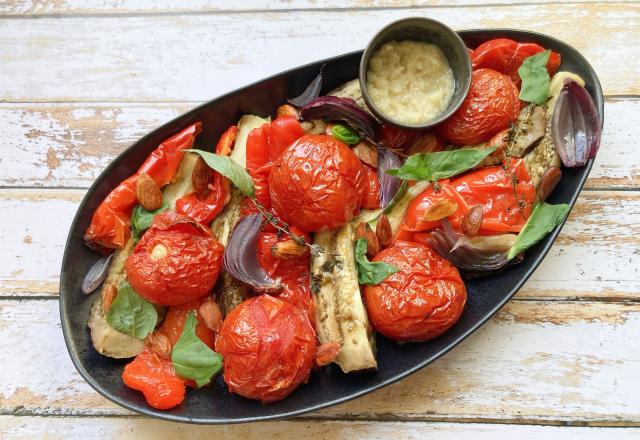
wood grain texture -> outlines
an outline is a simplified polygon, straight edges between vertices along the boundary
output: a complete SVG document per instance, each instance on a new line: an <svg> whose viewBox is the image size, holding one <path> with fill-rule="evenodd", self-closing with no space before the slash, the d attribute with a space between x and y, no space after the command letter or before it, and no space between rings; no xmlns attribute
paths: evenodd
<svg viewBox="0 0 640 440"><path fill-rule="evenodd" d="M110 161L132 143L151 130L192 107L198 103L114 104L0 104L0 118L3 122L3 142L5 147L0 149L0 186L88 187ZM608 99L605 105L605 125L601 147L587 184L587 188L628 189L640 189L640 150L636 145L636 139L640 139L640 125L632 121L640 112L640 99Z"/></svg>
<svg viewBox="0 0 640 440"><path fill-rule="evenodd" d="M54 439L83 440L90 438L99 438L103 440L136 440L150 438L157 440L183 440L216 436L227 440L263 438L277 438L281 440L297 440L301 438L316 438L324 440L352 439L356 438L365 440L396 439L416 440L435 437L440 440L503 440L517 438L521 440L535 440L561 437L565 440L590 440L601 439L616 440L640 438L640 428L624 428L565 427L471 424L396 422L308 421L309 420L231 425L218 427L187 425L140 418L85 418L81 419L66 417L10 417L0 418L0 431L4 432L6 440Z"/></svg>
<svg viewBox="0 0 640 440"><path fill-rule="evenodd" d="M315 413L316 418L372 419L526 423L588 423L609 425L640 424L640 396L634 389L640 378L640 344L637 335L640 330L640 305L585 302L578 307L572 302L511 301L497 316L444 357L412 376L360 399ZM126 415L130 413L99 396L81 378L73 367L66 351L58 321L58 301L6 301L0 301L0 350L3 354L3 367L0 371L0 412L15 415L51 414ZM43 373L43 367L56 365Z"/></svg>
<svg viewBox="0 0 640 440"><path fill-rule="evenodd" d="M274 73L309 62L364 47L376 29L395 19L413 15L429 16L447 23L456 29L502 27L541 31L562 39L582 51L600 76L606 95L630 95L640 93L637 75L640 70L640 58L629 55L637 52L640 39L640 4L534 5L506 7L435 8L376 10L275 12L148 16L90 16L48 17L32 19L0 18L0 101L10 102L57 101L202 101Z"/></svg>
<svg viewBox="0 0 640 440"><path fill-rule="evenodd" d="M549 298L629 300L640 300L640 240L640 227L637 220L640 215L640 192L589 192L582 194L559 238L542 265L517 295L518 298ZM4 262L0 267L0 296L27 296L57 295L59 270L69 227L84 191L78 190L0 189L0 211L12 213L0 222L0 261Z"/></svg>
<svg viewBox="0 0 640 440"><path fill-rule="evenodd" d="M240 1L208 0L185 0L178 2L170 0L103 0L99 2L87 0L4 0L0 5L0 15L18 16L25 15L45 15L88 14L177 13L193 13L234 11L312 9L358 9L424 7L435 6L483 6L487 4L496 4L491 0L347 0L342 1L332 0L244 0ZM527 4L528 0L504 0L499 3L507 5ZM541 0L536 3L575 3L575 0ZM595 3L599 0L583 0L579 3ZM613 2L606 0L599 3Z"/></svg>

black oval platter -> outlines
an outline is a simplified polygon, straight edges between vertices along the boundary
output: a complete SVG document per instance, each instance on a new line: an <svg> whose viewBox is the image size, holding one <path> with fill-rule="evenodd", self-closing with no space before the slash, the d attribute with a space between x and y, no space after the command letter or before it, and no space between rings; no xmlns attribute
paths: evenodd
<svg viewBox="0 0 640 440"><path fill-rule="evenodd" d="M101 174L90 188L79 207L68 236L61 270L60 291L60 312L65 341L73 363L81 375L96 391L117 404L136 412L166 420L205 424L220 424L282 419L321 409L364 395L407 376L429 364L447 352L486 322L515 294L543 260L559 232L560 226L534 247L528 250L524 262L499 274L468 282L468 304L459 322L443 336L429 342L398 345L378 335L378 372L346 376L335 365L313 372L308 382L283 401L267 404L249 400L228 392L220 375L213 385L198 391L190 390L184 403L169 411L158 411L148 406L141 393L128 388L122 383L121 375L125 362L101 356L93 349L87 323L93 296L82 295L81 285L86 272L100 256L85 246L83 236L95 209L112 188L134 172L151 151L162 141L196 121L203 122L203 131L196 141L196 147L210 149L225 129L236 122L242 114L273 115L275 109L289 97L297 96L317 74L322 64L326 63L323 93L357 77L362 50L309 64L268 78L210 101L163 125L142 138L119 155ZM486 40L503 37L519 41L534 42L562 54L561 70L575 71L586 80L586 86L593 98L603 119L603 97L601 87L595 72L579 52L565 43L548 36L531 32L503 29L460 31L460 35L469 47L475 47ZM583 168L565 169L561 182L549 199L550 203L568 203L573 207L593 164L592 160Z"/></svg>

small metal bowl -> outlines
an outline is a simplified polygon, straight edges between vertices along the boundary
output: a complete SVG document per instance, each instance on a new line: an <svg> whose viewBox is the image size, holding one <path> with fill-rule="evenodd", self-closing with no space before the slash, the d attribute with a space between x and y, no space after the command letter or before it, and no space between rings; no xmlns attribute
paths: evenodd
<svg viewBox="0 0 640 440"><path fill-rule="evenodd" d="M463 101L469 90L472 70L468 51L464 42L455 31L438 21L432 19L419 17L413 17L392 22L377 33L368 44L362 56L359 69L359 82L363 97L368 107L380 120L402 128L415 129L423 129L434 126L445 120L457 110ZM379 110L372 101L367 89L367 72L370 58L383 44L394 40L398 41L407 40L422 41L437 45L441 49L448 60L454 76L455 86L454 93L447 108L435 118L427 122L419 124L407 124L393 119Z"/></svg>

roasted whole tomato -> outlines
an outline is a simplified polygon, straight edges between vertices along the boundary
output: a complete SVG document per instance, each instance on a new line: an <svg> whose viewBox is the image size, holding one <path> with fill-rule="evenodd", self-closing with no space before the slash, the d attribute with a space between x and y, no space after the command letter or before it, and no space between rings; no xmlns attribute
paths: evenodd
<svg viewBox="0 0 640 440"><path fill-rule="evenodd" d="M472 145L487 141L494 135L507 128L517 119L520 110L519 91L511 79L507 76L491 69L480 69L473 71L470 89L464 101L455 113L436 128L438 134L453 145Z"/></svg>
<svg viewBox="0 0 640 440"><path fill-rule="evenodd" d="M378 285L365 287L364 294L368 315L375 330L395 341L426 341L441 335L453 325L461 315L467 298L465 286L456 268L426 245L401 241L377 254L373 261L381 261L399 267L400 271L390 276Z"/></svg>
<svg viewBox="0 0 640 440"><path fill-rule="evenodd" d="M142 392L148 404L154 408L162 410L169 409L178 405L184 401L186 385L186 381L178 377L176 374L171 360L162 358L146 347L133 361L125 366L122 376L123 381L128 387Z"/></svg>
<svg viewBox="0 0 640 440"><path fill-rule="evenodd" d="M431 186L416 197L410 204L403 224L401 228L406 231L423 231L432 229L438 226L440 222L424 221L425 214L435 202L445 199L453 201L458 204L458 210L447 218L454 228L459 231L461 222L467 212L475 205L483 205L483 219L479 234L486 235L507 232L520 232L530 214L535 200L535 189L522 160L513 160L507 165L480 168L453 179L440 181L438 191Z"/></svg>
<svg viewBox="0 0 640 440"><path fill-rule="evenodd" d="M125 267L128 280L135 291L150 302L161 305L181 305L202 297L212 289L218 277L221 265L224 248L215 238L207 228L189 218L172 211L166 211L155 217L152 224L128 258Z"/></svg>
<svg viewBox="0 0 640 440"><path fill-rule="evenodd" d="M259 400L265 403L283 399L296 389L300 384L307 381L314 361L315 344L315 333L305 312L287 302L268 295L261 295L244 301L227 315L216 341L216 349L224 358L224 379L230 391L251 399Z"/></svg>
<svg viewBox="0 0 640 440"><path fill-rule="evenodd" d="M246 146L246 167L254 182L256 189L256 199L268 210L271 204L269 195L268 182L269 175L273 162L280 157L284 150L299 138L305 134L298 120L290 116L281 116L271 122L253 130L248 135Z"/></svg>
<svg viewBox="0 0 640 440"><path fill-rule="evenodd" d="M504 38L487 41L476 48L471 55L472 66L474 70L485 68L492 69L509 76L516 86L520 87L521 81L518 71L524 60L529 57L545 50L543 47L533 43L519 43L513 40ZM547 65L547 70L551 76L557 71L561 63L561 55L551 51Z"/></svg>
<svg viewBox="0 0 640 440"><path fill-rule="evenodd" d="M273 279L279 279L284 288L276 297L304 310L307 314L311 323L315 323L315 307L310 288L310 259L308 253L294 259L283 259L275 257L271 250L276 244L290 240L288 236L272 232L260 232L258 242L258 261L263 270ZM306 242L310 242L310 236L292 228L292 233L304 237Z"/></svg>
<svg viewBox="0 0 640 440"><path fill-rule="evenodd" d="M211 222L223 209L230 198L230 182L218 172L214 171L208 187L201 191L191 193L184 196L177 200L175 204L175 211L184 215L204 225L208 226Z"/></svg>
<svg viewBox="0 0 640 440"><path fill-rule="evenodd" d="M274 164L269 177L269 188L273 210L281 219L291 225L308 232L314 232L326 229L336 229L351 220L362 204L365 171L360 161L350 149L343 143L330 136L324 135L305 135L286 150Z"/></svg>

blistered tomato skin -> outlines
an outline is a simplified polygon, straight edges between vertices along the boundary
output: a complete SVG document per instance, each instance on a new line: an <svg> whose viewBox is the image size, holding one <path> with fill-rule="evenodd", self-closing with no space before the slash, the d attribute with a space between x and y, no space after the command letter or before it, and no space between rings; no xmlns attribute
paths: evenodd
<svg viewBox="0 0 640 440"><path fill-rule="evenodd" d="M313 364L315 348L315 334L305 311L269 295L262 295L245 301L238 306L226 317L216 342L216 350L224 357L224 379L230 391L251 399L259 400L265 403L281 400L290 394L302 383L307 381Z"/></svg>
<svg viewBox="0 0 640 440"><path fill-rule="evenodd" d="M426 245L400 241L376 255L373 261L382 261L400 268L400 271L392 275L376 286L366 286L364 293L368 315L375 330L389 338L399 342L412 341L426 341L441 335L457 322L462 313L466 300L466 289L456 268Z"/></svg>
<svg viewBox="0 0 640 440"><path fill-rule="evenodd" d="M493 136L506 128L517 119L520 110L519 91L509 76L490 69L480 69L473 71L470 89L465 99L457 111L449 118L436 128L439 135L449 142L455 145L472 145L487 141Z"/></svg>
<svg viewBox="0 0 640 440"><path fill-rule="evenodd" d="M308 232L339 228L352 219L359 209L363 200L365 171L360 161L350 149L343 143L330 136L324 135L308 135L301 138L287 149L274 164L269 176L269 185L272 208L281 219L291 225Z"/></svg>
<svg viewBox="0 0 640 440"><path fill-rule="evenodd" d="M142 392L149 405L154 408L162 410L167 410L180 404L184 400L185 394L186 381L177 376L170 359L164 359L146 348L133 361L125 366L122 376L124 382L128 387Z"/></svg>
<svg viewBox="0 0 640 440"><path fill-rule="evenodd" d="M152 225L143 236L127 260L125 267L128 281L137 293L150 302L160 305L181 305L202 297L212 289L219 275L224 248L214 237L208 229L193 220L171 211L166 211L155 217Z"/></svg>

